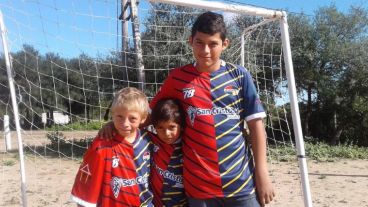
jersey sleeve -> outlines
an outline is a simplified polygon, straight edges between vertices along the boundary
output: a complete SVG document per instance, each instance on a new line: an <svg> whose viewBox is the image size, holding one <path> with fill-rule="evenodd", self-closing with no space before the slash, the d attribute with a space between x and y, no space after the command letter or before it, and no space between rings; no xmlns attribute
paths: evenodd
<svg viewBox="0 0 368 207"><path fill-rule="evenodd" d="M71 194L71 199L78 204L87 207L92 206L96 206L100 196L101 188L103 184L103 180L105 161L104 157L103 150L98 150L98 144L93 143L89 149L86 152L83 159L83 163L81 164L76 176L75 179ZM98 142L98 138L94 140Z"/></svg>
<svg viewBox="0 0 368 207"><path fill-rule="evenodd" d="M253 119L262 118L266 117L266 115L263 107L258 94L251 75L249 71L243 68L241 68L244 72L243 95L244 99L245 119L247 121L249 121Z"/></svg>

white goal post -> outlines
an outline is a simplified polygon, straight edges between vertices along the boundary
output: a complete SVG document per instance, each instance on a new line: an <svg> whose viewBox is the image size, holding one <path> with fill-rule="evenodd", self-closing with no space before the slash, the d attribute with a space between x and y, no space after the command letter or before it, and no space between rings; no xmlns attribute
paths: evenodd
<svg viewBox="0 0 368 207"><path fill-rule="evenodd" d="M42 203L46 206L65 206L68 202L69 192L83 154L99 128L109 119L109 105L115 92L122 87L131 86L143 89L149 98L153 97L172 68L186 64L194 60L187 42L193 20L204 11L214 11L223 14L229 27L228 34L231 44L223 54L224 60L244 66L252 73L257 88L267 113L266 124L268 152L271 172L275 170L274 162L282 160L278 149L289 145L295 152L294 160L297 165L304 206L311 207L312 203L300 116L294 76L286 12L239 4L230 1L180 0L69 0L21 1L20 0L0 2L0 24L1 28L0 61L0 123L7 121L4 117L10 117L10 128L17 132L12 134L12 142L17 136L18 148L6 151L3 140L0 149L3 175L0 179L0 194L9 194L8 198L0 197L0 205ZM19 180L10 180L21 185L7 189L3 183L8 182L8 176L20 171ZM60 182L51 182L53 172L58 174ZM52 195L47 191L54 187L58 194Z"/></svg>

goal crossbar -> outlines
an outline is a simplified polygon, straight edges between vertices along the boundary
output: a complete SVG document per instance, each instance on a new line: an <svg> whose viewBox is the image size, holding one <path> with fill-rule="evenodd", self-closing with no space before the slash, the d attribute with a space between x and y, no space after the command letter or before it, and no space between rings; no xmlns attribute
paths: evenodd
<svg viewBox="0 0 368 207"><path fill-rule="evenodd" d="M262 8L255 7L251 6L241 5L226 4L221 2L211 2L200 0L191 1L173 0L149 0L150 2L157 3L163 3L177 5L182 6L193 7L201 9L214 10L219 10L227 12L231 12L241 14L264 17L265 18L276 18L280 19L285 14L281 11L273 10Z"/></svg>

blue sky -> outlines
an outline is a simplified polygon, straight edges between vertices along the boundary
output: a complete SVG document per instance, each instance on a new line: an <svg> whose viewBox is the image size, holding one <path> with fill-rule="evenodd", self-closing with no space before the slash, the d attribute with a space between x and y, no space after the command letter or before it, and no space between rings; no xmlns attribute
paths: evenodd
<svg viewBox="0 0 368 207"><path fill-rule="evenodd" d="M117 0L41 0L37 1L29 0L0 0L0 8L4 16L4 20L8 30L8 38L11 51L17 51L25 42L32 45L42 53L49 52L56 52L65 57L75 57L83 52L93 56L107 54L111 51L119 49L119 44L120 37L116 35L118 28L116 17L117 15ZM299 13L303 12L308 15L313 15L315 10L322 6L328 6L334 3L340 11L347 12L351 5L360 5L368 8L368 0L338 0L334 1L318 0L232 0L234 2L275 9L283 9L290 12ZM148 3L141 3L141 7L148 7ZM139 15L143 17L145 12L141 10ZM225 2L232 2L228 0Z"/></svg>
<svg viewBox="0 0 368 207"><path fill-rule="evenodd" d="M360 6L364 6L362 7L368 8L368 0L334 0L336 1L330 0L234 0L234 2L238 2L267 8L288 10L286 11L290 12L299 13L304 13L308 15L313 15L316 10L320 7L324 6L328 6L332 4L336 5L339 11L347 12L351 5Z"/></svg>

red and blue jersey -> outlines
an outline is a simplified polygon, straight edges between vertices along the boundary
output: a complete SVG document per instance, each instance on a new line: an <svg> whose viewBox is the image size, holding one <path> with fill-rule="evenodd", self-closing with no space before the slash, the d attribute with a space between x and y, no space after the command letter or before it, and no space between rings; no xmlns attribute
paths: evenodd
<svg viewBox="0 0 368 207"><path fill-rule="evenodd" d="M265 117L265 113L250 74L245 68L228 63L222 62L221 67L214 72L209 73L203 72L198 72L192 64L177 68L172 71L151 103L151 109L161 98L174 98L180 100L183 109L187 112L186 121L186 127L183 134L183 173L185 192L190 197L201 199L221 197L237 197L251 194L255 192L255 185L253 177L254 167L251 151L242 134L244 121Z"/></svg>
<svg viewBox="0 0 368 207"><path fill-rule="evenodd" d="M153 202L155 207L185 207L188 205L186 196L184 191L183 178L182 176L183 172L183 165L182 144L181 140L176 140L178 141L172 144L167 144L160 140L155 134L151 134L153 145L153 149L152 153L153 155L150 180L154 198Z"/></svg>
<svg viewBox="0 0 368 207"><path fill-rule="evenodd" d="M72 200L83 206L94 206L123 207L128 206L132 207L149 206L153 206L152 202L153 196L149 188L149 181L151 158L151 154L152 144L147 132L142 132L138 130L137 137L133 143L129 143L121 136L117 135L111 140L95 138L91 145L84 155L83 162L80 166L72 189L71 196Z"/></svg>

